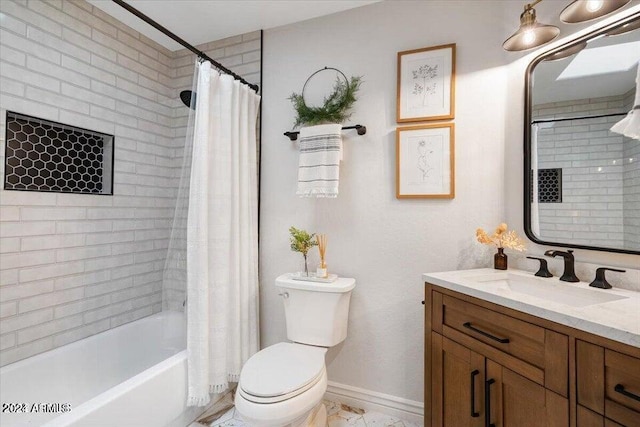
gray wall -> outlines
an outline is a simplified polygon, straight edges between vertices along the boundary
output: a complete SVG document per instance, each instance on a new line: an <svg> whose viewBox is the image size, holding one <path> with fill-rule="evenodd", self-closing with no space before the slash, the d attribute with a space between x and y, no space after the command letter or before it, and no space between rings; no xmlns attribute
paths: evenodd
<svg viewBox="0 0 640 427"><path fill-rule="evenodd" d="M191 85L194 58L184 52L171 52L84 1L0 1L0 28L0 162L4 168L5 112L9 110L115 135L114 196L80 195L9 191L0 190L0 364L4 365L151 314L162 309L162 275L174 210L188 110L177 97L180 89ZM209 44L216 57L225 57L228 65L241 73L250 71L256 80L256 41L258 32ZM177 306L181 305L183 295L176 295Z"/></svg>

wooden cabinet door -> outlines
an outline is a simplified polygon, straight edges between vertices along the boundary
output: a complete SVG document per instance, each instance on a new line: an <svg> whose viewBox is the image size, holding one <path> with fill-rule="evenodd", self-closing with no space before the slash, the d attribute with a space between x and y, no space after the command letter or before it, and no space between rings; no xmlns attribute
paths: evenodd
<svg viewBox="0 0 640 427"><path fill-rule="evenodd" d="M569 403L567 399L520 375L487 358L486 363L485 398L487 400L486 413L489 418L487 425L498 427L567 427L569 423Z"/></svg>
<svg viewBox="0 0 640 427"><path fill-rule="evenodd" d="M484 357L436 333L432 333L432 403L431 426L436 427L484 427L484 417L483 413L484 403L483 394L484 372Z"/></svg>

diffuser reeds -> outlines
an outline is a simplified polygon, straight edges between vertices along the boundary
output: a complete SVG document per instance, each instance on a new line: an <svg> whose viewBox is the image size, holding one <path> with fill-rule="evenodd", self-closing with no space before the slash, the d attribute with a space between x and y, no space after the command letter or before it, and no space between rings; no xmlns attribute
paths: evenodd
<svg viewBox="0 0 640 427"><path fill-rule="evenodd" d="M318 234L316 237L318 245L319 252L321 265L320 267L323 269L326 269L325 255L326 251L327 243L327 236L324 234Z"/></svg>

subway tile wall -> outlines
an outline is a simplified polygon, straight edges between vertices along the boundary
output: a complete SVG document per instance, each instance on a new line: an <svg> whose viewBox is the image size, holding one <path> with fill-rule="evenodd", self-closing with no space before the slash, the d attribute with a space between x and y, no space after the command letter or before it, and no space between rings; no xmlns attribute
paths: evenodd
<svg viewBox="0 0 640 427"><path fill-rule="evenodd" d="M623 151L626 145L623 136L609 131L610 127L623 117L619 116L593 119L581 119L538 125L538 168L562 168L562 182L563 194L562 203L539 203L540 232L544 240L557 241L569 241L590 245L622 248L626 246L625 215L630 215L629 204L625 210L624 168L628 158ZM620 113L628 110L629 93L622 95L603 98L586 99L552 103L534 106L533 119L573 117Z"/></svg>
<svg viewBox="0 0 640 427"><path fill-rule="evenodd" d="M162 309L162 277L176 200L188 112L178 98L179 91L191 86L194 58L183 51L171 52L83 0L18 1L2 0L0 4L0 125L0 172L4 175L5 117L8 110L115 135L114 196L109 196L0 191L0 365L4 365L152 314ZM260 81L260 33L256 32L206 44L209 54L251 81ZM184 298L184 284L175 283L176 292L164 291L179 309Z"/></svg>
<svg viewBox="0 0 640 427"><path fill-rule="evenodd" d="M624 245L625 249L640 251L640 140L623 137L623 224L625 237ZM633 108L635 95L632 90L625 97L624 103L625 109L630 110Z"/></svg>

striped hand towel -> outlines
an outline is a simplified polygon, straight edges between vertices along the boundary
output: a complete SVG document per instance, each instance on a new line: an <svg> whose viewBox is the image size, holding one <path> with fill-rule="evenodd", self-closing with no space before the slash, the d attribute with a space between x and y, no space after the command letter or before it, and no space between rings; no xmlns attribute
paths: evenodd
<svg viewBox="0 0 640 427"><path fill-rule="evenodd" d="M326 124L309 127L305 127L300 130L299 151L299 165L297 195L301 197L327 197L334 198L338 196L339 173L339 166L342 155L341 124Z"/></svg>

